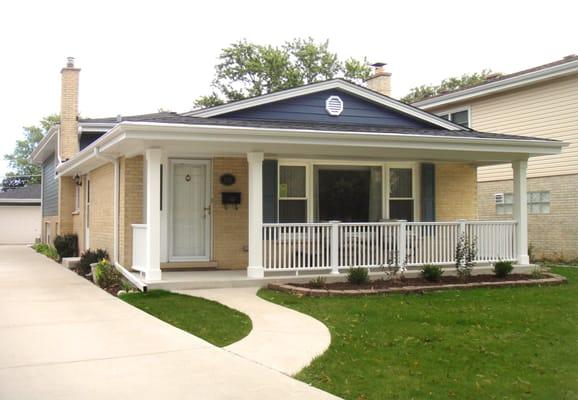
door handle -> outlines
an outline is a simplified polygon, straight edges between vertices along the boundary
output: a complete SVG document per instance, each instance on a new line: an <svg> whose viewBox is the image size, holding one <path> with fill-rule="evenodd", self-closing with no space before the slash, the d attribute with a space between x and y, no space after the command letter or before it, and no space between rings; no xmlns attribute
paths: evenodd
<svg viewBox="0 0 578 400"><path fill-rule="evenodd" d="M208 207L204 207L204 210L207 216L208 214L210 217L211 213L211 205L206 206Z"/></svg>

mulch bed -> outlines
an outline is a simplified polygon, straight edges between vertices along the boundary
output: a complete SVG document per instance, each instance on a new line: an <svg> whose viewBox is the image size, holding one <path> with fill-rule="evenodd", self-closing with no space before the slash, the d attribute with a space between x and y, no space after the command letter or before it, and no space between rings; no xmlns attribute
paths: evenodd
<svg viewBox="0 0 578 400"><path fill-rule="evenodd" d="M480 287L505 287L547 285L558 285L566 282L566 278L555 274L543 273L541 278L534 278L526 274L512 274L505 278L499 278L494 275L475 275L468 278L465 282L454 276L445 276L438 282L431 282L421 278L408 278L396 281L380 279L364 284L358 285L347 282L338 282L328 283L322 288L316 288L309 283L291 283L285 284L273 283L269 284L269 288L284 292L312 296L352 296L393 293L419 293L431 291L454 289L466 289Z"/></svg>

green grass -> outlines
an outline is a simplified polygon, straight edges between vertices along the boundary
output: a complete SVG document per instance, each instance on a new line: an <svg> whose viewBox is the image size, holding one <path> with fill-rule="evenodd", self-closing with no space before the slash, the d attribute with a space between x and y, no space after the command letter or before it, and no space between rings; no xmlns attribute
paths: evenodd
<svg viewBox="0 0 578 400"><path fill-rule="evenodd" d="M120 298L130 304L162 320L220 347L226 346L239 340L246 336L252 330L252 323L248 316L238 311L234 310L219 303L201 298L178 294L160 290L153 290L145 293L129 293L121 296Z"/></svg>
<svg viewBox="0 0 578 400"><path fill-rule="evenodd" d="M332 344L328 350L297 375L298 379L347 399L578 399L578 268L554 268L553 272L566 276L570 283L561 286L450 291L417 295L370 296L353 298L343 297L316 298L296 296L263 289L258 293L261 297L308 314L324 322L332 333Z"/></svg>

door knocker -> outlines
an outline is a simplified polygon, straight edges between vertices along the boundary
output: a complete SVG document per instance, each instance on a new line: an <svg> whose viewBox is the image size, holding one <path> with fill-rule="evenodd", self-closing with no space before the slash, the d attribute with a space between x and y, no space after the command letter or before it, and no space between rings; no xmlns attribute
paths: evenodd
<svg viewBox="0 0 578 400"><path fill-rule="evenodd" d="M192 181L191 180L191 178L190 174L187 174L185 177L185 181L188 182Z"/></svg>

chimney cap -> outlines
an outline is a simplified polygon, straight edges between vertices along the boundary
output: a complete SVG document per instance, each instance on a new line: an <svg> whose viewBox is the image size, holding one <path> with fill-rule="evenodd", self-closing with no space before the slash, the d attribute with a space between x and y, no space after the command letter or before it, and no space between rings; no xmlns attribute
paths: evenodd
<svg viewBox="0 0 578 400"><path fill-rule="evenodd" d="M74 68L74 64L75 58L73 57L67 57L67 62L66 67L69 68Z"/></svg>
<svg viewBox="0 0 578 400"><path fill-rule="evenodd" d="M388 64L386 63L380 62L376 62L372 64L371 65L371 66L377 68L381 68Z"/></svg>

